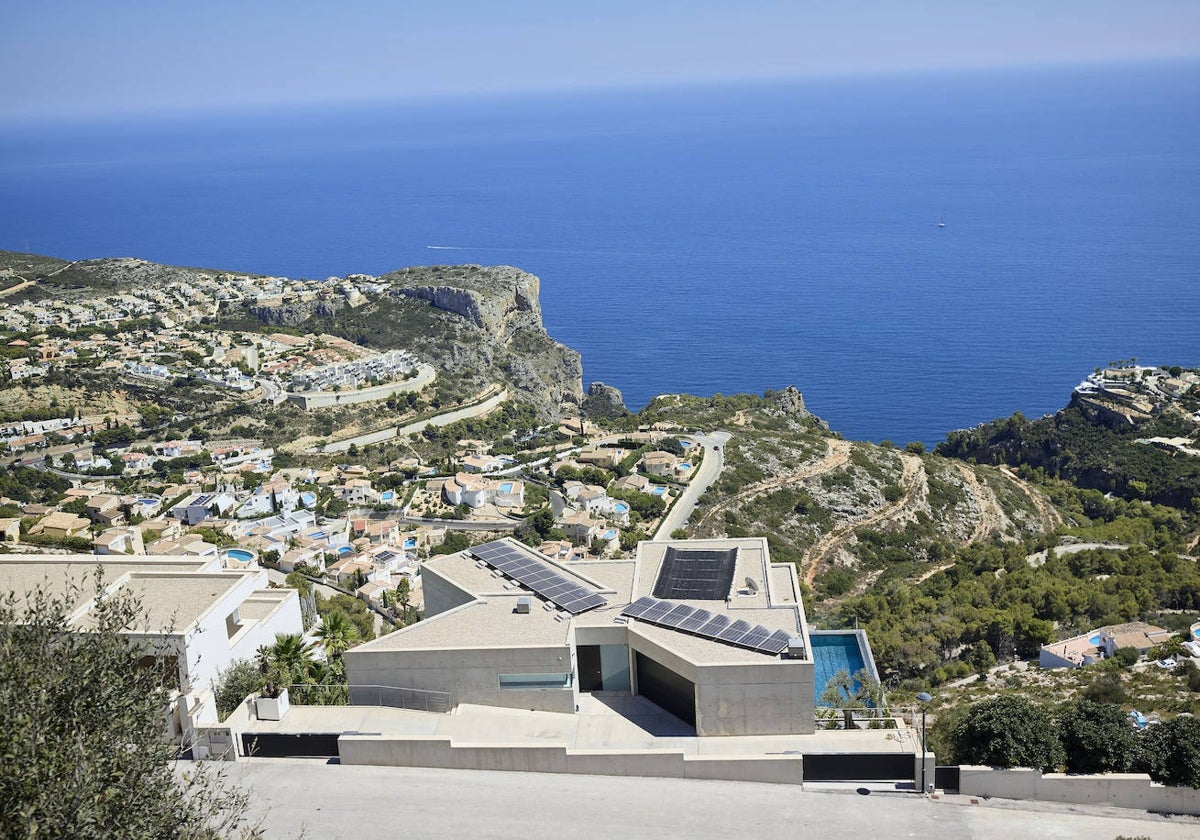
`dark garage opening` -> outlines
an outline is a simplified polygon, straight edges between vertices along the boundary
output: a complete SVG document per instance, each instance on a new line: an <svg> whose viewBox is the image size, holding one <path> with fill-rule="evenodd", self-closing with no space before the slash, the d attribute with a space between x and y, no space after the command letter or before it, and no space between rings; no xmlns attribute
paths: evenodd
<svg viewBox="0 0 1200 840"><path fill-rule="evenodd" d="M638 693L690 725L694 728L696 724L694 683L639 652L635 652L637 684Z"/></svg>

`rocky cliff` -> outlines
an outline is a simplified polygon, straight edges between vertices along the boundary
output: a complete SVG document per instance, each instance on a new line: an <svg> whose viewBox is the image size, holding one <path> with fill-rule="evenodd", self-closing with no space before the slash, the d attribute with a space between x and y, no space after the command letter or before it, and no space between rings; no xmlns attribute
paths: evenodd
<svg viewBox="0 0 1200 840"><path fill-rule="evenodd" d="M516 268L468 265L406 268L374 278L363 278L384 289L383 294L369 294L365 303L354 307L338 296L323 300L288 300L248 305L245 314L263 324L341 335L369 347L409 349L434 364L443 380L455 380L458 397L493 383L508 385L515 399L532 403L546 420L561 418L564 411L575 412L583 398L581 358L578 353L553 340L543 328L539 298L540 279Z"/></svg>

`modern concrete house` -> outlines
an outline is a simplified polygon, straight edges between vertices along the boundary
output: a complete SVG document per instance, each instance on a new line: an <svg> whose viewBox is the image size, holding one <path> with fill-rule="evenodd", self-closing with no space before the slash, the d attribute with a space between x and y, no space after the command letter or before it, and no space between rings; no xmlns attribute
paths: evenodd
<svg viewBox="0 0 1200 840"><path fill-rule="evenodd" d="M581 693L639 694L694 728L697 735L803 735L814 731L814 671L808 628L793 565L772 564L765 538L642 542L634 559L557 562L508 538L428 561L422 569L426 620L346 652L345 659L352 694L379 686L446 693L450 707L465 704L567 713L577 712Z"/></svg>

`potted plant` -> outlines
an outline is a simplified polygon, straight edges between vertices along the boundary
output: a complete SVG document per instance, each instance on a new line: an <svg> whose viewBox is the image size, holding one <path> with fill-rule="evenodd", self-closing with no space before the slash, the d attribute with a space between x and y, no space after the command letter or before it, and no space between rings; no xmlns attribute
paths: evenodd
<svg viewBox="0 0 1200 840"><path fill-rule="evenodd" d="M255 708L256 716L261 720L281 720L289 707L288 685L290 681L290 675L285 668L272 664L266 671L264 683L261 693L255 700Z"/></svg>

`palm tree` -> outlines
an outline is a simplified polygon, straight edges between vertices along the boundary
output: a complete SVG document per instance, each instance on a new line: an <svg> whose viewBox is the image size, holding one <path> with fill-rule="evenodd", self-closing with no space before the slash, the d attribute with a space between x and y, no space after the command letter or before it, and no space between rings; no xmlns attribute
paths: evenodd
<svg viewBox="0 0 1200 840"><path fill-rule="evenodd" d="M358 638L358 630L344 613L333 611L325 614L322 618L322 626L315 631L314 636L320 641L328 656L332 658L339 658Z"/></svg>
<svg viewBox="0 0 1200 840"><path fill-rule="evenodd" d="M258 654L258 663L264 674L274 671L276 675L284 676L291 683L304 678L314 662L311 645L307 644L300 635L295 634L278 635L273 645L260 647Z"/></svg>

